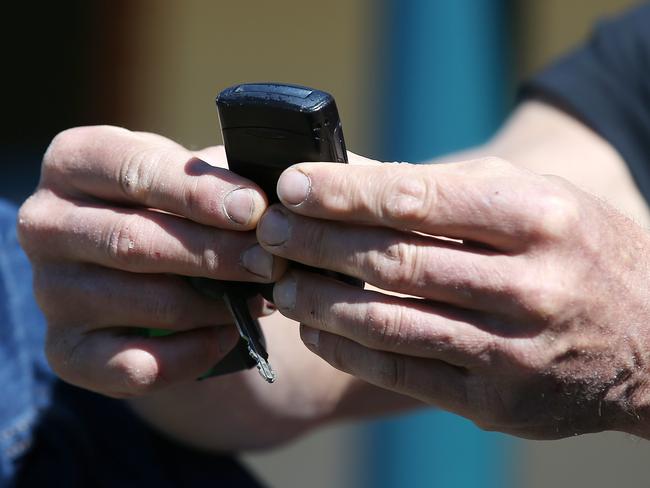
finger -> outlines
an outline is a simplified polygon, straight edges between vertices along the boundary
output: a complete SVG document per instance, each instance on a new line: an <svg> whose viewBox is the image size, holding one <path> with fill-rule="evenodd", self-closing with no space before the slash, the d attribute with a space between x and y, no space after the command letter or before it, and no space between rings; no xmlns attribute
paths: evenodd
<svg viewBox="0 0 650 488"><path fill-rule="evenodd" d="M163 329L177 331L231 323L233 319L223 302L207 297L193 288L187 279L172 275L164 275L127 273L91 265L77 265L69 263L64 266L50 265L39 266L35 272L34 286L39 305L46 315L50 327L77 327L83 331L115 325ZM249 302L252 316L256 317L269 314L262 297L256 297ZM76 306L61 306L62 303L72 303Z"/></svg>
<svg viewBox="0 0 650 488"><path fill-rule="evenodd" d="M365 165L376 166L382 164L381 162L359 155L350 151L347 151L348 160L349 164L360 165Z"/></svg>
<svg viewBox="0 0 650 488"><path fill-rule="evenodd" d="M53 370L64 380L81 387L119 398L124 398L146 394L178 382L194 380L222 359L234 346L239 338L235 327L225 326L190 330L163 337L145 338L126 333L121 329L102 329L83 334L64 334L56 330L48 330L46 353Z"/></svg>
<svg viewBox="0 0 650 488"><path fill-rule="evenodd" d="M514 257L475 247L469 247L459 243L386 228L354 225L304 217L289 212L280 205L274 205L263 215L257 230L257 237L261 245L274 255L315 267L335 271L358 278L379 288L427 298L466 308L494 311L498 309L511 307L511 301L503 298L511 296L519 263Z"/></svg>
<svg viewBox="0 0 650 488"><path fill-rule="evenodd" d="M347 338L301 326L301 338L307 347L334 367L377 386L413 397L446 410L457 412L464 411L466 403L466 374L459 368L450 365L442 361L410 357L398 354L370 349Z"/></svg>
<svg viewBox="0 0 650 488"><path fill-rule="evenodd" d="M156 208L184 216L197 222L227 229L252 229L266 206L266 199L257 185L224 169L212 166L181 146L160 136L144 133L134 133L122 128L99 126L70 129L59 134L53 141L44 157L42 177L42 186L64 189L66 193L81 197L91 197L118 203Z"/></svg>
<svg viewBox="0 0 650 488"><path fill-rule="evenodd" d="M278 182L277 191L282 203L296 213L317 218L369 224L411 230L427 234L474 240L501 249L515 249L522 244L522 235L532 231L546 205L552 219L557 213L552 211L557 198L535 198L535 193L540 193L538 176L514 169L513 165L497 160L489 160L433 165L385 164L376 166L364 165L344 165L332 163L305 163L294 166L282 174Z"/></svg>
<svg viewBox="0 0 650 488"><path fill-rule="evenodd" d="M354 287L332 279L311 273L291 270L274 286L274 302L283 315L314 328L345 337L368 348L407 355L441 360L458 366L471 367L478 366L488 362L496 341L495 337L470 321L473 316L421 300L397 297Z"/></svg>
<svg viewBox="0 0 650 488"><path fill-rule="evenodd" d="M214 167L218 167L228 169L227 156L226 158L225 148L222 144L217 146L212 146L208 147L198 150L193 151L193 154L200 159L206 162L210 165Z"/></svg>
<svg viewBox="0 0 650 488"><path fill-rule="evenodd" d="M189 276L201 276L214 279L268 282L278 278L286 265L283 259L274 257L259 246L253 233L220 230L194 223L189 220L172 215L145 210L112 208L80 204L54 198L46 205L35 206L33 211L43 211L48 215L25 217L39 223L33 226L25 225L23 232L32 234L25 240L33 243L48 242L47 246L30 252L38 254L38 259L81 261L137 273L170 273Z"/></svg>

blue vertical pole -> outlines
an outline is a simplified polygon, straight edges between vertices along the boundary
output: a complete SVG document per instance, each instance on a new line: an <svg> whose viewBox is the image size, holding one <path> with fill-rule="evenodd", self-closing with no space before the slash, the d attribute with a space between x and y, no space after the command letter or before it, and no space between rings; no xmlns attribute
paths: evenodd
<svg viewBox="0 0 650 488"><path fill-rule="evenodd" d="M509 106L511 89L509 41L510 42L508 0L384 0L384 27L381 32L379 59L380 72L378 78L383 81L377 106L382 108L380 115L381 150L386 159L403 159L414 162L482 142L493 133L505 116Z"/></svg>
<svg viewBox="0 0 650 488"><path fill-rule="evenodd" d="M377 146L379 159L416 162L483 142L492 134L505 117L511 99L508 0L383 0L385 23L378 48L381 71L377 76L382 82L376 106L380 108ZM366 470L366 486L374 488L392 488L433 486L447 488L503 488L513 485L513 441L500 434L482 432L470 422L445 412L430 411L370 424L367 435L369 461Z"/></svg>

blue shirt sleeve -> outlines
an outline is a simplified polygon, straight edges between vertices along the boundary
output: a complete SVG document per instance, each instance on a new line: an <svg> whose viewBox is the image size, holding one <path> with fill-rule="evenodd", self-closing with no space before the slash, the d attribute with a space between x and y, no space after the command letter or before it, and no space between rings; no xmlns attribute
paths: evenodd
<svg viewBox="0 0 650 488"><path fill-rule="evenodd" d="M17 461L31 445L31 435L38 416L38 410L47 403L47 392L53 379L46 362L43 351L44 331L44 320L33 298L31 272L28 260L18 245L15 228L16 211L11 205L0 201L0 386L2 393L0 400L0 487L12 478Z"/></svg>

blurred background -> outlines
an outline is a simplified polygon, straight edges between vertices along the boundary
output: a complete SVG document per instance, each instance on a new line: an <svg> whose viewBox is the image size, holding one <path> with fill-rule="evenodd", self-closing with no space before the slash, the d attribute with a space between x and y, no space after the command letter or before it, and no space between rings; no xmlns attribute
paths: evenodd
<svg viewBox="0 0 650 488"><path fill-rule="evenodd" d="M232 84L251 81L280 81L309 85L333 93L339 106L349 149L382 160L419 161L486 141L513 108L518 84L556 56L585 40L596 19L611 15L636 3L630 0L336 0L321 3L304 0L248 1L105 0L95 1L42 2L37 8L26 2L12 2L3 8L2 24L3 96L0 138L1 163L0 196L19 202L36 186L40 158L50 139L60 130L77 125L105 123L160 133L194 149L221 142L213 99L220 90ZM550 442L528 442L480 431L469 422L442 412L423 413L325 429L272 452L244 455L245 462L273 487L373 487L432 486L449 487L646 486L650 444L623 434L609 433Z"/></svg>

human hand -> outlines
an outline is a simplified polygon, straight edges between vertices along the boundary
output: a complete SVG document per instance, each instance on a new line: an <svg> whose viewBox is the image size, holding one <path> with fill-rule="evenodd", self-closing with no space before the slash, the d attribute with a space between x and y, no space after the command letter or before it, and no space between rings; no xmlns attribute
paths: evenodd
<svg viewBox="0 0 650 488"><path fill-rule="evenodd" d="M33 263L35 295L48 321L46 352L53 371L71 383L118 398L140 395L180 381L194 379L218 362L236 343L238 335L228 313L224 305L196 292L181 275L243 281L272 282L284 271L284 262L258 247L253 229L266 207L266 199L257 186L225 169L225 155L222 148L210 148L194 153L158 135L131 132L117 127L82 127L64 131L55 138L44 156L40 186L20 209L18 229L21 243ZM173 336L147 338L138 333L141 327L174 330ZM271 313L261 298L251 305L255 315ZM205 161L222 165L216 168Z"/></svg>
<svg viewBox="0 0 650 488"><path fill-rule="evenodd" d="M610 429L650 436L643 420L646 414L650 329L648 233L601 201L557 177L541 176L493 158L452 164L418 166L414 165L349 166L323 163L297 165L285 172L278 183L278 195L285 206L272 206L262 218L256 232L262 245L277 256L354 276L381 289L408 295L399 297L372 290L363 290L305 271L291 270L275 285L274 302L283 314L304 324L300 333L307 347L336 367L381 387L409 395L470 418L481 427L529 438L552 438Z"/></svg>

